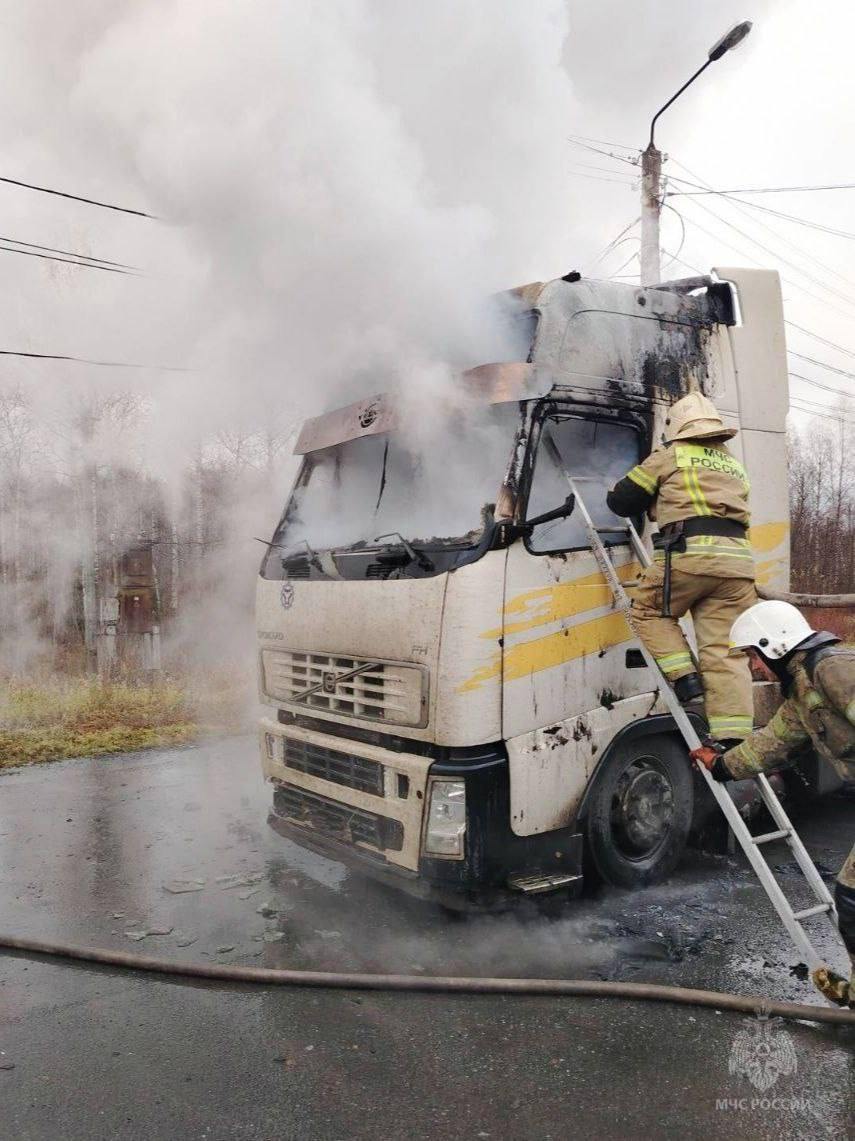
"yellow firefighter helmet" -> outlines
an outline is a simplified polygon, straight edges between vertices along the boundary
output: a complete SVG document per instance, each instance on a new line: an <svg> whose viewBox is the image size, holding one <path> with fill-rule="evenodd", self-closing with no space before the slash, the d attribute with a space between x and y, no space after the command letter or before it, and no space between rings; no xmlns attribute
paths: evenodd
<svg viewBox="0 0 855 1141"><path fill-rule="evenodd" d="M664 437L666 444L679 440L694 440L710 438L728 439L736 435L737 429L725 427L720 415L712 402L700 392L691 392L671 405L666 417Z"/></svg>

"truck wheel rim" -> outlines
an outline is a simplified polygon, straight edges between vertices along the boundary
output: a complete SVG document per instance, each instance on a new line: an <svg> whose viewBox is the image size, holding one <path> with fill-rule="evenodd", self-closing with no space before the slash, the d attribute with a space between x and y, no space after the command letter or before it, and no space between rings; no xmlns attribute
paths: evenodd
<svg viewBox="0 0 855 1141"><path fill-rule="evenodd" d="M649 859L663 846L671 830L674 816L674 797L671 783L652 757L635 759L620 776L613 795L611 809L612 834L615 845L624 857L635 861Z"/></svg>

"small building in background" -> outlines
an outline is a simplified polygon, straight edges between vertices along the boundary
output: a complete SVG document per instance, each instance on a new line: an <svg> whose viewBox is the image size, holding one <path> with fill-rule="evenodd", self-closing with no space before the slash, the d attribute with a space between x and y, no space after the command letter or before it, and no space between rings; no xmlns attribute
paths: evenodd
<svg viewBox="0 0 855 1141"><path fill-rule="evenodd" d="M106 585L101 601L98 642L98 671L102 676L124 671L152 673L161 670L160 619L160 603L151 540L140 540L127 550L115 561L112 583Z"/></svg>

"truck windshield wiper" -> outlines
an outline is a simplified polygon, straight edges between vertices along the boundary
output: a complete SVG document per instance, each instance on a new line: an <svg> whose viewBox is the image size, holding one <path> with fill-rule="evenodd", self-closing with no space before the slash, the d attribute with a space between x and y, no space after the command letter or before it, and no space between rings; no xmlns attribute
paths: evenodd
<svg viewBox="0 0 855 1141"><path fill-rule="evenodd" d="M436 568L433 562L424 552L417 551L399 532L395 531L375 537L374 542L379 542L385 539L395 538L408 556L410 562L414 562L422 569L426 571L432 571Z"/></svg>
<svg viewBox="0 0 855 1141"><path fill-rule="evenodd" d="M282 551L281 560L284 567L289 562L299 553L298 549L301 545L305 551L304 556L308 562L319 570L323 570L319 557L306 540L301 540L296 543L285 546L279 543L265 540L256 537L256 541L261 542L270 549L276 549Z"/></svg>

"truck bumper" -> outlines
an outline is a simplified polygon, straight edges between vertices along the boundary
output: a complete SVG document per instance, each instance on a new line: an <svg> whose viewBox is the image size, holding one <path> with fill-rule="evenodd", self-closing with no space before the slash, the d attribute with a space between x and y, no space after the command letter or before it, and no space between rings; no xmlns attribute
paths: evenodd
<svg viewBox="0 0 855 1141"><path fill-rule="evenodd" d="M458 910L490 910L505 907L520 894L508 885L510 877L530 873L576 876L575 888L581 889L582 837L569 828L529 837L516 837L510 829L508 761L503 743L468 748L436 750L437 756L393 750L317 730L264 718L261 723L260 742L264 773L274 785L273 806L267 822L278 834L411 894ZM420 851L429 777L435 775L466 782L467 821L465 854L462 860L427 856Z"/></svg>

